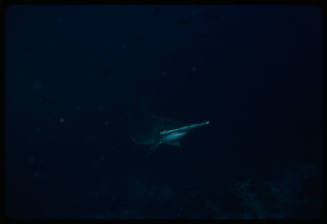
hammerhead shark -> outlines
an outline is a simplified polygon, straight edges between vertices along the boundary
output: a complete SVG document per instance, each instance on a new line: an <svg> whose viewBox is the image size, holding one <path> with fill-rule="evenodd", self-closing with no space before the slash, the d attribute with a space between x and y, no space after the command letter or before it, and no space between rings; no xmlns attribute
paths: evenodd
<svg viewBox="0 0 327 224"><path fill-rule="evenodd" d="M207 121L197 123L187 124L183 122L176 121L172 119L155 115L147 111L143 111L139 116L133 117L129 112L128 117L131 125L130 126L129 133L130 137L135 144L141 144L150 145L149 149L150 149L149 153L153 152L162 144L166 144L174 146L180 146L179 140L183 137L188 134L189 131L195 128L207 125L211 122Z"/></svg>

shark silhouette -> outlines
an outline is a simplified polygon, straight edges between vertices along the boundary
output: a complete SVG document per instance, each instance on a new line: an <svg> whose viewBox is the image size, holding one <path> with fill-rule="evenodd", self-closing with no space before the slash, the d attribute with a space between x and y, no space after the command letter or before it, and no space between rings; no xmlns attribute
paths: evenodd
<svg viewBox="0 0 327 224"><path fill-rule="evenodd" d="M195 128L207 125L211 122L207 121L202 122L189 124L153 114L143 109L140 114L136 116L131 114L132 113L127 113L128 119L130 124L129 129L129 135L132 140L135 144L141 144L150 145L149 149L150 149L149 153L151 153L157 149L161 144L166 144L174 146L180 146L179 140L183 137L188 134L189 131Z"/></svg>

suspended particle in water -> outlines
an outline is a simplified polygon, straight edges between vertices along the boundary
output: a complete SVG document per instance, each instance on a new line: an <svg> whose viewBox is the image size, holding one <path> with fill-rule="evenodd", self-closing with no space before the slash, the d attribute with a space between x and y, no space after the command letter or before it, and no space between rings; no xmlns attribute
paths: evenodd
<svg viewBox="0 0 327 224"><path fill-rule="evenodd" d="M40 126L36 127L36 132L39 133L41 132L41 128L39 127Z"/></svg>
<svg viewBox="0 0 327 224"><path fill-rule="evenodd" d="M41 82L39 81L34 81L33 84L33 89L40 89L41 87Z"/></svg>
<svg viewBox="0 0 327 224"><path fill-rule="evenodd" d="M64 21L62 17L58 17L57 19L56 17L56 21L59 23L62 23Z"/></svg>
<svg viewBox="0 0 327 224"><path fill-rule="evenodd" d="M36 161L36 160L35 156L29 156L27 160L30 165L31 163L31 165L35 163Z"/></svg>
<svg viewBox="0 0 327 224"><path fill-rule="evenodd" d="M98 111L101 112L104 110L104 107L101 105L98 106Z"/></svg>
<svg viewBox="0 0 327 224"><path fill-rule="evenodd" d="M94 142L95 138L95 136L87 136L85 140L87 142L85 143L90 143Z"/></svg>
<svg viewBox="0 0 327 224"><path fill-rule="evenodd" d="M33 174L34 177L39 177L40 175L41 174L37 171L36 170Z"/></svg>
<svg viewBox="0 0 327 224"><path fill-rule="evenodd" d="M64 123L64 118L62 117L60 117L59 120L60 123Z"/></svg>

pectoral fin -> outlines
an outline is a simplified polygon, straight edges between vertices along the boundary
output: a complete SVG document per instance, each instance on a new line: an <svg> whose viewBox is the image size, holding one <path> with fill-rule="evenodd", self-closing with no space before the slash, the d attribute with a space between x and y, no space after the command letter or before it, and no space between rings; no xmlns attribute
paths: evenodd
<svg viewBox="0 0 327 224"><path fill-rule="evenodd" d="M151 145L149 149L150 152L154 152L159 146L159 143L154 143L156 144Z"/></svg>
<svg viewBox="0 0 327 224"><path fill-rule="evenodd" d="M156 128L155 131L156 134L154 142L149 148L149 152L148 150L147 155L148 156L151 154L159 147L160 143L160 133L158 128Z"/></svg>
<svg viewBox="0 0 327 224"><path fill-rule="evenodd" d="M160 143L158 142L154 144L153 144L149 147L148 152L147 151L146 156L150 156L154 151L157 151L155 150L159 147Z"/></svg>
<svg viewBox="0 0 327 224"><path fill-rule="evenodd" d="M166 144L178 147L181 146L180 142L178 141L168 141L170 142L166 142Z"/></svg>

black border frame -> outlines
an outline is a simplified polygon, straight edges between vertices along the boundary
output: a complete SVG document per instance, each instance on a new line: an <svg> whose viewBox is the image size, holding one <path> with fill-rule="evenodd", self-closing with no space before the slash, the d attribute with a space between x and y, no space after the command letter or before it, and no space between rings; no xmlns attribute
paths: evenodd
<svg viewBox="0 0 327 224"><path fill-rule="evenodd" d="M322 57L322 91L323 94L321 108L322 116L322 135L323 133L322 152L323 167L322 174L323 182L322 191L322 197L323 201L321 214L323 215L318 219L308 219L304 220L298 219L273 219L251 220L167 220L98 220L100 219L88 220L71 219L41 220L15 220L9 219L6 215L5 200L1 204L0 211L3 211L3 221L9 223L21 221L33 223L40 221L49 223L68 222L72 223L105 222L116 222L151 223L156 222L165 223L169 223L177 221L182 222L213 223L223 222L234 223L251 223L255 222L264 223L270 222L268 223L282 222L280 223L300 222L317 223L324 220L327 221L327 138L327 108L326 67L325 63L326 53L326 8L323 3L323 0L240 0L206 0L170 1L156 0L152 1L140 0L138 1L128 0L59 0L0 0L0 14L2 18L1 29L2 33L1 38L3 53L2 51L3 60L5 57L5 20L6 8L15 5L29 5L33 4L48 5L54 5L58 4L69 5L118 5L155 5L159 4L168 5L177 5L194 4L209 5L207 4L233 5L237 4L244 5L258 4L259 5L273 5L277 4L288 5L313 5L317 6L321 9L322 19L322 38L323 42ZM3 76L1 77L3 98L1 98L3 107L5 108L5 63L2 59L1 65ZM2 115L1 126L3 127L4 135L2 135L3 144L5 145L5 110L2 110ZM2 161L3 177L5 177L5 150L1 154ZM5 191L4 191L1 198L5 199Z"/></svg>

